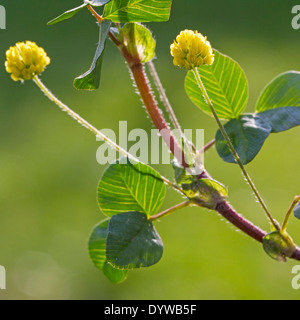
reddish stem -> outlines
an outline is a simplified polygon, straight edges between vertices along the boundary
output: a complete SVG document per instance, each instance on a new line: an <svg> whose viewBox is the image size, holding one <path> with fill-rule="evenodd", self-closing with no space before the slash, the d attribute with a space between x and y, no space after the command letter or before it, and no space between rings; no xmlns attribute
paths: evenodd
<svg viewBox="0 0 300 320"><path fill-rule="evenodd" d="M262 243L263 239L266 235L266 231L263 231L252 223L247 220L241 215L236 212L230 205L228 202L223 202L219 204L218 203L216 210L219 213L230 222L239 229L257 241Z"/></svg>
<svg viewBox="0 0 300 320"><path fill-rule="evenodd" d="M101 16L101 15L98 14L91 5L88 5L87 7L88 9L96 19L98 22L98 23L104 20Z"/></svg>
<svg viewBox="0 0 300 320"><path fill-rule="evenodd" d="M125 46L114 36L112 32L108 32L111 39L117 46L121 52L127 62L129 66L138 89L140 93L145 106L151 119L155 126L161 133L162 137L169 149L172 153L182 165L185 169L189 167L185 160L184 152L180 146L172 133L170 128L162 115L156 102L151 91L142 63L137 59L136 59L129 54ZM86 7L89 9L89 10L97 20L99 22L103 21L103 19L90 5Z"/></svg>
<svg viewBox="0 0 300 320"><path fill-rule="evenodd" d="M149 85L147 78L145 74L143 65L139 62L133 62L129 59L127 60L134 79L148 113L154 125L161 133L162 137L169 149L172 153L182 165L185 169L189 167L185 160L184 153L182 149L179 145L177 141L172 133L170 128L163 117L159 108L154 98Z"/></svg>
<svg viewBox="0 0 300 320"><path fill-rule="evenodd" d="M199 153L204 153L214 146L215 144L215 139L214 139L211 141L201 149L197 152Z"/></svg>

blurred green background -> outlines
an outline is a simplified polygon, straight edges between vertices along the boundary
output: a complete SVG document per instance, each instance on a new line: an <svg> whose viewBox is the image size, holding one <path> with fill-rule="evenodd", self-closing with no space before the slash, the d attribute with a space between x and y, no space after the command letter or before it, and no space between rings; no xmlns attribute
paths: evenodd
<svg viewBox="0 0 300 320"><path fill-rule="evenodd" d="M42 95L32 82L14 83L4 69L5 51L17 41L32 40L43 46L53 61L41 78L55 94L97 127L118 130L118 120L128 120L128 129L143 128L149 131L152 127L130 80L127 68L117 49L109 42L106 54L101 87L97 92L78 92L72 86L73 78L86 71L91 64L98 37L97 25L86 9L72 19L50 27L45 23L64 11L81 4L81 0L25 0L1 0L7 11L7 30L0 30L0 97L0 264L7 269L7 291L0 291L0 299L299 299L300 292L292 289L292 267L300 263L292 261L282 265L270 259L259 244L236 230L213 212L197 208L185 209L155 224L164 242L165 248L163 259L154 267L130 272L128 280L120 285L113 285L93 266L88 257L87 242L92 227L103 218L97 206L96 191L98 181L104 169L96 161L96 151L100 144L90 133L68 117ZM214 121L195 107L185 95L183 83L186 71L173 67L168 47L180 30L187 28L195 29L207 35L213 47L237 60L245 70L250 84L250 98L247 111L252 112L260 91L275 76L288 70L299 70L300 30L296 31L291 28L291 9L298 2L286 0L210 0L174 0L171 19L168 23L149 24L157 41L157 56L156 65L173 106L184 128L205 128L205 141L211 141L217 129ZM258 157L247 167L275 217L281 221L294 196L300 193L300 159L299 142L300 128L269 137ZM236 209L264 229L269 229L267 220L241 175L238 167L223 162L212 149L205 157L206 167L214 177L229 187L229 199ZM299 222L292 218L290 232L296 242L300 245ZM164 208L181 201L179 195L169 189ZM155 166L162 173L172 180L172 171L167 166Z"/></svg>

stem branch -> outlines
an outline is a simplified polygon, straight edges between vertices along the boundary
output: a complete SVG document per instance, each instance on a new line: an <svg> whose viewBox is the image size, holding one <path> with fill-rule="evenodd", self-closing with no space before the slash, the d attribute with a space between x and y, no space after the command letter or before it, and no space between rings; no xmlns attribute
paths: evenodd
<svg viewBox="0 0 300 320"><path fill-rule="evenodd" d="M215 144L215 139L214 139L211 141L201 149L197 152L199 153L204 153L214 146Z"/></svg>
<svg viewBox="0 0 300 320"><path fill-rule="evenodd" d="M102 22L104 20L101 16L101 15L98 14L91 5L88 5L87 7L88 9L96 19L98 23Z"/></svg>
<svg viewBox="0 0 300 320"><path fill-rule="evenodd" d="M176 211L191 205L191 201L187 201L172 207L162 212L152 216L148 219L151 221L154 221L166 216L167 216Z"/></svg>
<svg viewBox="0 0 300 320"><path fill-rule="evenodd" d="M132 59L127 57L127 61L138 89L143 101L145 106L152 121L155 126L159 131L164 141L172 153L181 164L184 168L188 168L189 166L185 159L185 155L170 129L159 108L158 107L150 88L147 78L144 71L143 65L139 62L133 63Z"/></svg>
<svg viewBox="0 0 300 320"><path fill-rule="evenodd" d="M226 141L228 146L232 153L244 176L251 188L255 194L259 202L266 213L269 219L274 226L279 232L280 228L280 227L278 223L274 219L268 209L264 201L260 195L254 183L245 168L240 159L238 154L235 149L228 135L217 114L215 110L203 83L197 69L195 68L194 67L193 72L194 74L198 84L207 102L223 136Z"/></svg>
<svg viewBox="0 0 300 320"><path fill-rule="evenodd" d="M42 82L37 75L33 79L33 80L44 94L61 109L61 110L65 112L74 119L80 124L84 127L86 128L94 134L99 137L122 154L131 159L135 161L139 162L138 159L137 159L130 154L124 149L118 145L93 126L87 121L59 100Z"/></svg>
<svg viewBox="0 0 300 320"><path fill-rule="evenodd" d="M33 80L44 94L53 102L63 111L65 112L74 119L81 125L86 128L98 137L102 139L113 148L122 154L135 162L139 162L139 160L106 136L100 131L93 126L87 121L71 109L57 98L41 81L38 76L34 76ZM166 178L162 176L164 183L170 186L183 194L183 191Z"/></svg>
<svg viewBox="0 0 300 320"><path fill-rule="evenodd" d="M296 206L299 202L300 200L300 196L297 196L293 201L290 207L289 208L287 213L284 219L281 229L282 232L286 231L288 223L288 222L293 211Z"/></svg>
<svg viewBox="0 0 300 320"><path fill-rule="evenodd" d="M151 74L153 78L157 88L160 94L161 99L165 106L169 114L171 119L174 126L179 132L182 137L184 137L184 135L178 120L172 107L167 96L157 72L154 64L151 60L148 64L150 71Z"/></svg>

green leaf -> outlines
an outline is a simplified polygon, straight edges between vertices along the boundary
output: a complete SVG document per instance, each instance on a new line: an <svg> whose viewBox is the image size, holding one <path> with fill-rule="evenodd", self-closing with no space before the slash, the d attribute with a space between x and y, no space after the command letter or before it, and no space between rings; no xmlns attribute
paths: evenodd
<svg viewBox="0 0 300 320"><path fill-rule="evenodd" d="M93 263L98 269L102 270L105 275L111 282L115 283L119 283L123 281L127 278L127 270L120 270L115 268L107 262L106 255L106 241L108 230L109 218L100 223L94 228L89 241L89 254L91 259Z"/></svg>
<svg viewBox="0 0 300 320"><path fill-rule="evenodd" d="M99 40L94 59L90 68L88 71L74 80L74 88L81 90L94 90L98 89L100 84L101 70L102 64L106 43L106 42L111 24L111 21L104 20L99 26Z"/></svg>
<svg viewBox="0 0 300 320"><path fill-rule="evenodd" d="M297 219L300 219L300 203L298 203L296 207L294 209L294 214Z"/></svg>
<svg viewBox="0 0 300 320"><path fill-rule="evenodd" d="M65 20L68 19L72 18L74 15L89 5L96 6L102 6L106 4L112 0L92 0L90 1L83 1L85 2L81 5L75 8L69 10L65 12L59 16L48 22L47 25L52 25Z"/></svg>
<svg viewBox="0 0 300 320"><path fill-rule="evenodd" d="M98 188L98 200L100 208L104 214L110 217L117 214L132 211L136 211L144 213L149 216L154 215L162 204L163 203L166 191L166 187L159 173L150 167L141 163L133 164L123 159L109 166L109 167L104 173Z"/></svg>
<svg viewBox="0 0 300 320"><path fill-rule="evenodd" d="M289 71L280 75L276 78L264 89L259 98L257 103L256 110L257 112L261 112L272 109L276 108L293 106L296 107L300 107L300 72L293 71Z"/></svg>
<svg viewBox="0 0 300 320"><path fill-rule="evenodd" d="M130 269L144 267L148 267L157 263L161 259L163 252L163 245L162 241L154 227L151 221L147 220L147 216L145 214L138 212L127 212L112 217L109 223L107 241L107 258L110 263L118 268L126 269Z"/></svg>
<svg viewBox="0 0 300 320"><path fill-rule="evenodd" d="M272 109L256 114L243 115L238 119L234 119L225 124L225 128L243 164L246 164L252 161L259 152L270 133L276 133L291 129L296 126L300 125L300 107L279 107L281 108ZM230 163L235 163L235 160L220 130L218 130L216 137L216 148L218 153L223 160Z"/></svg>
<svg viewBox="0 0 300 320"><path fill-rule="evenodd" d="M292 128L300 125L300 107L278 107L280 108L272 109L259 113L258 114L260 118L266 121L271 125L272 129L272 133L277 133L288 130Z"/></svg>
<svg viewBox="0 0 300 320"><path fill-rule="evenodd" d="M114 22L124 23L129 22L161 22L169 20L172 0L113 0L105 6L104 14L103 17L110 20Z"/></svg>
<svg viewBox="0 0 300 320"><path fill-rule="evenodd" d="M80 6L73 9L69 10L65 12L59 16L48 22L47 25L52 25L65 20L71 18L77 13L88 5L88 3L85 3L81 5Z"/></svg>
<svg viewBox="0 0 300 320"><path fill-rule="evenodd" d="M218 115L221 119L231 119L238 118L242 113L246 105L248 98L248 84L244 72L237 62L215 50L215 60L212 66L202 66L198 68L199 74L216 111ZM185 81L185 88L188 95L192 102L205 112L212 115L211 111L196 81L193 71L189 71Z"/></svg>
<svg viewBox="0 0 300 320"><path fill-rule="evenodd" d="M257 115L253 114L244 115L237 119L232 119L224 126L226 131L229 136L232 143L239 156L242 163L247 164L253 160L258 153L262 147L265 141L270 134L272 129L269 123L265 121ZM216 149L221 158L225 161L231 163L236 163L236 162L220 130L217 131L216 138Z"/></svg>
<svg viewBox="0 0 300 320"><path fill-rule="evenodd" d="M136 23L126 23L122 29L119 36L120 40L125 46L128 52L135 58L144 63L151 61L155 57L155 53L156 43L149 29L140 24Z"/></svg>

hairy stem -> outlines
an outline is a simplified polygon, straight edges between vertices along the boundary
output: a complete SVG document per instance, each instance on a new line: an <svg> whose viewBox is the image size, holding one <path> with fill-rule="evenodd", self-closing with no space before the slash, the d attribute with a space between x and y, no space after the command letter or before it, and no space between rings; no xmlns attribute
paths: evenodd
<svg viewBox="0 0 300 320"><path fill-rule="evenodd" d="M187 168L189 167L186 162L184 154L167 123L163 117L161 112L159 109L151 91L147 78L145 74L143 65L141 63L137 63L133 64L128 61L134 79L145 106L150 117L155 126L160 132L164 141L172 153L183 167Z"/></svg>
<svg viewBox="0 0 300 320"><path fill-rule="evenodd" d="M259 228L247 220L235 211L227 202L223 202L217 206L216 211L220 214L235 226L246 234L254 239L262 244L264 237L268 234L264 231L263 231ZM295 247L292 255L290 258L300 261L300 249L299 247Z"/></svg>
<svg viewBox="0 0 300 320"><path fill-rule="evenodd" d="M86 128L98 137L99 137L122 154L132 160L139 162L139 160L134 157L130 154L124 149L118 145L93 126L87 121L59 100L42 82L38 77L39 76L34 76L33 80L44 94L53 102L63 111L65 112L74 119L80 124L84 127Z"/></svg>
<svg viewBox="0 0 300 320"><path fill-rule="evenodd" d="M91 5L88 5L87 7L88 9L96 19L99 23L100 22L104 20L94 9Z"/></svg>
<svg viewBox="0 0 300 320"><path fill-rule="evenodd" d="M63 111L65 112L80 124L98 137L105 141L106 143L128 158L135 162L140 162L140 161L117 144L106 136L100 131L93 126L87 121L71 109L57 98L41 81L38 76L34 76L33 80L37 85L42 92L53 102ZM166 178L162 176L164 183L170 186L183 194L183 191Z"/></svg>
<svg viewBox="0 0 300 320"><path fill-rule="evenodd" d="M109 32L109 36L119 49L122 54L127 62L132 74L145 106L150 117L156 128L159 130L162 137L169 149L179 162L185 168L189 168L189 166L185 159L184 153L182 149L176 140L168 125L166 121L162 115L160 110L151 91L142 63L137 59L133 58L128 52L125 46L116 39L112 32ZM90 6L86 6L89 10L97 20L99 23L104 19Z"/></svg>
<svg viewBox="0 0 300 320"><path fill-rule="evenodd" d="M283 223L281 227L281 231L283 232L286 231L288 224L288 222L293 211L296 206L299 202L300 200L300 196L296 196L298 197L295 197L291 205L288 210L287 214L285 216Z"/></svg>
<svg viewBox="0 0 300 320"><path fill-rule="evenodd" d="M228 146L233 155L243 174L246 180L250 186L257 198L262 207L266 213L269 219L274 226L278 231L280 230L280 226L278 225L277 221L275 221L268 209L264 201L258 191L254 183L245 168L241 161L239 156L234 147L227 133L216 112L211 101L199 74L197 69L195 68L194 67L193 72L194 74L198 84L204 96L206 101L210 108L222 134L227 143Z"/></svg>
<svg viewBox="0 0 300 320"><path fill-rule="evenodd" d="M173 109L167 96L157 72L154 64L151 60L148 64L150 71L151 74L153 78L157 88L160 94L161 99L165 106L169 114L171 119L174 126L179 132L182 138L183 136L184 138L184 134L182 130L178 120Z"/></svg>
<svg viewBox="0 0 300 320"><path fill-rule="evenodd" d="M182 203L181 203L170 208L162 212L152 216L148 219L151 221L154 221L166 216L167 216L174 212L186 207L190 206L192 203L191 201L187 201Z"/></svg>
<svg viewBox="0 0 300 320"><path fill-rule="evenodd" d="M200 154L205 152L207 151L215 145L215 139L212 140L201 149L197 152L200 153Z"/></svg>
<svg viewBox="0 0 300 320"><path fill-rule="evenodd" d="M265 237L266 233L256 226L247 220L241 215L236 212L227 202L223 202L217 206L216 211L229 221L235 226L242 231L254 239L259 242L262 242L264 237Z"/></svg>

